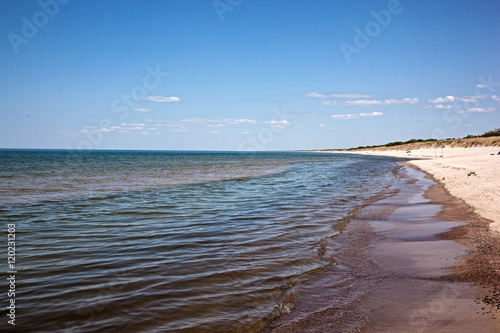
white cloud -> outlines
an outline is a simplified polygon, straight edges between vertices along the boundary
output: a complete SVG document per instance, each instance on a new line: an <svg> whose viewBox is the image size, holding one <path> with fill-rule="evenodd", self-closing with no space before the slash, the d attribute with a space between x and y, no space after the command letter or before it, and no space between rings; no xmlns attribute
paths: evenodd
<svg viewBox="0 0 500 333"><path fill-rule="evenodd" d="M459 111L458 113L484 113L493 112L496 110L493 108L469 108L471 109Z"/></svg>
<svg viewBox="0 0 500 333"><path fill-rule="evenodd" d="M112 127L102 128L101 131L106 133L109 132L118 132L123 133L127 132L127 128L126 128L119 126L110 126Z"/></svg>
<svg viewBox="0 0 500 333"><path fill-rule="evenodd" d="M373 112L371 113L366 113L350 114L332 115L331 118L335 120L343 120L356 119L370 117L374 117L381 116L384 114L381 112Z"/></svg>
<svg viewBox="0 0 500 333"><path fill-rule="evenodd" d="M211 121L211 120L200 118L185 118L180 120L181 122L194 123L202 124L208 122L206 121Z"/></svg>
<svg viewBox="0 0 500 333"><path fill-rule="evenodd" d="M338 105L345 106L359 106L363 107L376 106L388 106L392 105L413 104L417 104L420 102L418 98L406 98L398 99L394 98L390 99L381 99L373 98L374 95L370 94L348 93L338 93L326 94L314 92L311 92L304 95L306 97L316 98L323 99L328 99L330 100L321 101L320 104L327 106L334 106Z"/></svg>
<svg viewBox="0 0 500 333"><path fill-rule="evenodd" d="M419 98L405 98L401 99L387 99L383 100L377 99L351 99L345 100L341 102L337 101L324 101L320 103L326 106L338 105L347 106L360 106L364 107L371 106L377 106L375 105L382 106L398 105L407 104L415 104L419 103Z"/></svg>
<svg viewBox="0 0 500 333"><path fill-rule="evenodd" d="M145 98L144 97L144 101L161 102L168 102L166 103L175 102L179 102L182 100L178 97L172 96L171 97L155 96L149 96Z"/></svg>
<svg viewBox="0 0 500 333"><path fill-rule="evenodd" d="M324 124L319 124L316 126L322 129L332 130L336 130L339 128L335 127L327 126Z"/></svg>
<svg viewBox="0 0 500 333"><path fill-rule="evenodd" d="M316 98L328 98L328 95L318 93L314 92L309 92L311 93L308 93L304 95L305 97Z"/></svg>
<svg viewBox="0 0 500 333"><path fill-rule="evenodd" d="M450 109L454 108L450 105L447 105L439 104L434 107L436 109Z"/></svg>
<svg viewBox="0 0 500 333"><path fill-rule="evenodd" d="M431 103L437 104L440 103L450 103L455 101L456 99L456 97L452 96L447 96L445 97L439 97L435 99L433 99L427 100Z"/></svg>
<svg viewBox="0 0 500 333"><path fill-rule="evenodd" d="M381 105L384 103L380 100L372 99L366 100L362 99L364 100L348 100L343 103L343 105L348 106L366 106Z"/></svg>
<svg viewBox="0 0 500 333"><path fill-rule="evenodd" d="M483 84L478 84L477 83L476 88L478 88L482 89L487 88L487 85Z"/></svg>
<svg viewBox="0 0 500 333"><path fill-rule="evenodd" d="M301 112L297 113L286 111L288 112L282 114L285 115L290 118L307 117L321 117L330 116L330 114L328 113L310 112Z"/></svg>
<svg viewBox="0 0 500 333"><path fill-rule="evenodd" d="M316 98L343 98L347 99L362 98L368 98L372 97L372 95L366 94L346 93L341 93L325 94L313 92L311 92L304 95L305 97Z"/></svg>
<svg viewBox="0 0 500 333"><path fill-rule="evenodd" d="M356 119L361 118L356 114L343 114L339 115L332 115L331 118L335 120L341 120Z"/></svg>
<svg viewBox="0 0 500 333"><path fill-rule="evenodd" d="M369 98L373 96L369 94L365 94L347 93L340 93L338 94L331 94L328 96L335 98L344 98L348 99L363 98Z"/></svg>
<svg viewBox="0 0 500 333"><path fill-rule="evenodd" d="M259 123L255 120L249 119L220 119L218 120L202 118L187 118L179 120L182 121L180 122L200 125L203 125L207 127L224 127L229 125L250 124L255 124Z"/></svg>
<svg viewBox="0 0 500 333"><path fill-rule="evenodd" d="M270 121L267 121L263 123L270 125L272 127L279 128L283 128L291 125L288 121L284 120L274 120Z"/></svg>
<svg viewBox="0 0 500 333"><path fill-rule="evenodd" d="M457 98L457 102L458 101L466 103L474 103L478 101L479 98L480 100L480 96L465 96L467 97Z"/></svg>
<svg viewBox="0 0 500 333"><path fill-rule="evenodd" d="M439 97L435 99L429 99L428 102L435 104L450 103L455 102L474 103L481 99L484 99L485 97L484 95L470 96L459 97L453 96L449 96L443 97Z"/></svg>
<svg viewBox="0 0 500 333"><path fill-rule="evenodd" d="M381 116L384 114L381 112L374 112L370 113L359 113L359 116L362 117L370 117Z"/></svg>
<svg viewBox="0 0 500 333"><path fill-rule="evenodd" d="M256 120L248 119L235 119L237 120L229 119L224 119L224 121L226 121L230 124L256 124L257 122Z"/></svg>
<svg viewBox="0 0 500 333"><path fill-rule="evenodd" d="M122 123L119 125L115 125L104 128L100 128L96 126L88 126L84 127L81 131L83 133L98 131L105 133L124 133L143 132L145 131L144 127L147 126L143 123ZM150 127L151 128L146 128L149 130L153 129Z"/></svg>
<svg viewBox="0 0 500 333"><path fill-rule="evenodd" d="M135 108L131 109L131 111L138 112L151 112L151 110L150 109L142 108Z"/></svg>
<svg viewBox="0 0 500 333"><path fill-rule="evenodd" d="M406 104L416 104L420 101L419 100L418 98L405 98L401 99L388 99L384 100L384 105L390 105L397 104L395 105Z"/></svg>
<svg viewBox="0 0 500 333"><path fill-rule="evenodd" d="M185 129L202 126L203 127L215 129L233 126L264 125L268 125L272 127L283 128L291 125L291 123L286 120L281 120L259 121L252 119L248 119L244 118L240 119L232 119L228 118L222 119L193 118L183 118L185 119L175 120L171 119L163 120L156 121L155 123L148 122L148 126L160 126L177 129L178 132L180 128L181 129Z"/></svg>
<svg viewBox="0 0 500 333"><path fill-rule="evenodd" d="M102 131L100 132L108 133L112 132L121 133L130 133L134 131L143 130L144 130L144 127L129 126L129 125L125 126L119 125L120 126L116 125L115 126L111 126L104 128L98 128L96 125L94 128L90 129L82 129L81 132Z"/></svg>
<svg viewBox="0 0 500 333"><path fill-rule="evenodd" d="M491 98L492 100L500 103L500 97L496 96L497 95L492 95Z"/></svg>
<svg viewBox="0 0 500 333"><path fill-rule="evenodd" d="M399 99L385 99L384 102L384 104L388 105L401 104L402 104L401 100Z"/></svg>
<svg viewBox="0 0 500 333"><path fill-rule="evenodd" d="M191 130L187 128L179 127L180 128L175 128L171 131L176 132L191 132Z"/></svg>

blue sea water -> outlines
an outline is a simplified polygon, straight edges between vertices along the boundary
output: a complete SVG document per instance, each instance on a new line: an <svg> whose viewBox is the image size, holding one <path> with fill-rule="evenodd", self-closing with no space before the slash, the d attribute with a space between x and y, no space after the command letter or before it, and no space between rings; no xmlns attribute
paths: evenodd
<svg viewBox="0 0 500 333"><path fill-rule="evenodd" d="M336 251L343 251L334 245L352 214L395 183L395 171L398 167L394 159L359 155L288 152L270 153L102 151L79 154L62 151L28 150L0 150L0 236L6 243L9 224L16 224L16 329L23 332L257 332L274 318L293 309L293 301L286 295L294 286L335 265ZM6 300L2 306L2 317L7 319ZM4 272L9 270L6 256L2 263ZM3 279L2 290L8 290L7 280Z"/></svg>

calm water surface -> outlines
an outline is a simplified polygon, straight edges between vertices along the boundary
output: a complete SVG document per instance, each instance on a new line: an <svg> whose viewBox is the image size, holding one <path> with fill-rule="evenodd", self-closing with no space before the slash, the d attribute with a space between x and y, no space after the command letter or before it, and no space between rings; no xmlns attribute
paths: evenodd
<svg viewBox="0 0 500 333"><path fill-rule="evenodd" d="M93 152L81 156L60 151L5 151L0 151L0 219L2 223L1 238L7 239L7 223L16 223L16 306L16 330L27 332L257 332L273 318L293 309L293 299L287 296L293 286L334 265L336 253L331 244L339 237L348 218L353 211L392 185L397 164L388 158L335 154L291 153L145 152ZM1 317L7 318L4 305ZM9 269L3 259L4 272ZM7 290L7 282L2 283L3 290Z"/></svg>

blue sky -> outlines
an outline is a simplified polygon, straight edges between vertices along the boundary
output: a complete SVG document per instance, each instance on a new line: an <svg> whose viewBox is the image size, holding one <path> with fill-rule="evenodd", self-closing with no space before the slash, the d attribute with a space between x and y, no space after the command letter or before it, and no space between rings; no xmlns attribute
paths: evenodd
<svg viewBox="0 0 500 333"><path fill-rule="evenodd" d="M4 2L0 11L1 61L0 148L132 149L201 150L271 150L345 148L419 138L463 137L500 127L500 1L428 1L424 0L354 1L229 0L113 1L42 0Z"/></svg>

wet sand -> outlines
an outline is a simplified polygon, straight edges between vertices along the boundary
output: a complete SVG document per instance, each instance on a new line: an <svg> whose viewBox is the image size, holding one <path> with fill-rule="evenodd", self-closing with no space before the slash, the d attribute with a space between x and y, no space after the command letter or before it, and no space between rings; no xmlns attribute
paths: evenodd
<svg viewBox="0 0 500 333"><path fill-rule="evenodd" d="M263 332L500 332L500 313L495 312L498 307L500 260L500 245L487 229L489 221L476 215L471 207L447 193L442 186L422 171L406 166L400 171L397 186L383 198L365 207L348 222L342 235L331 242L332 250L342 247L335 267L288 291L294 298L294 310L274 320Z"/></svg>
<svg viewBox="0 0 500 333"><path fill-rule="evenodd" d="M412 159L411 163L430 174L442 184L450 194L463 200L474 208L478 214L492 221L489 229L500 233L500 187L499 168L500 162L499 147L484 147L456 148L446 147L437 149L421 149L408 151L404 150L367 151L363 154L404 157Z"/></svg>

